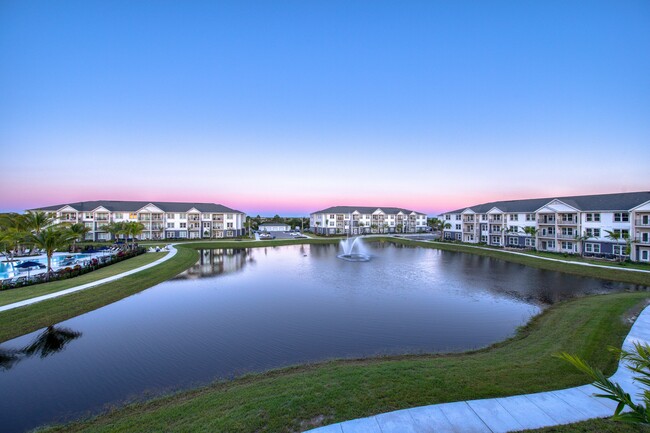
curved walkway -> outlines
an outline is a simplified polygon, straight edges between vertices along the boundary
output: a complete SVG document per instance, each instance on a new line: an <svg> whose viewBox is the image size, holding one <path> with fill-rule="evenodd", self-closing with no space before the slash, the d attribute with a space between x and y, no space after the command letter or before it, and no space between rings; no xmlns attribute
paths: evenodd
<svg viewBox="0 0 650 433"><path fill-rule="evenodd" d="M137 268L109 277L98 280L78 286L66 289L56 292L5 305L0 307L0 312L9 310L29 305L43 301L72 293L94 287L117 280L155 266L168 260L175 256L177 252L173 245L168 245L169 252L163 257L155 261Z"/></svg>
<svg viewBox="0 0 650 433"><path fill-rule="evenodd" d="M507 397L456 402L431 405L385 413L366 418L358 419L309 430L314 433L480 433L510 432L578 422L594 418L612 417L617 404L609 399L594 397L593 393L602 393L593 384L560 390ZM623 350L633 350L635 342L650 344L650 307L646 307L640 314L623 343ZM636 403L642 403L642 389L634 382L626 361L620 361L617 371L610 379L621 385L626 392L630 394Z"/></svg>

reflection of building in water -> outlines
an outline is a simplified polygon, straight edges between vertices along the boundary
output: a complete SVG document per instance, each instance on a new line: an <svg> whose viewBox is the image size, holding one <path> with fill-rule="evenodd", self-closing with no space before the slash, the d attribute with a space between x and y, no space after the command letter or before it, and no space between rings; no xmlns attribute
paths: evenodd
<svg viewBox="0 0 650 433"><path fill-rule="evenodd" d="M254 261L250 249L213 249L199 250L199 259L197 263L181 274L174 279L186 279L210 277L226 273L231 273L242 270L248 261Z"/></svg>

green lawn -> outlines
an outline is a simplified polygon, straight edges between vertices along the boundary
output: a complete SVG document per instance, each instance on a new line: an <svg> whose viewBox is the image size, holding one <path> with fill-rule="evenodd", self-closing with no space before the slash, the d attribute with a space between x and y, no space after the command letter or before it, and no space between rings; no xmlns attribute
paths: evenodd
<svg viewBox="0 0 650 433"><path fill-rule="evenodd" d="M167 253L146 253L117 263L74 278L33 285L14 289L0 291L0 306L43 295L85 284L118 274L150 263L164 256Z"/></svg>
<svg viewBox="0 0 650 433"><path fill-rule="evenodd" d="M581 298L556 305L535 318L513 338L484 350L464 354L407 356L347 361L334 361L279 370L244 377L118 409L93 419L52 429L52 431L86 431L109 432L147 431L216 432L288 432L408 407L469 399L514 395L563 388L587 383L586 377L552 355L560 351L574 352L608 373L614 372L617 362L615 357L604 348L609 345L620 347L630 323L624 320L626 314L646 301L648 293L624 293Z"/></svg>
<svg viewBox="0 0 650 433"><path fill-rule="evenodd" d="M71 318L119 300L165 281L183 271L198 261L198 253L192 249L181 248L173 258L159 265L109 283L78 292L44 301L35 304L6 311L0 313L0 343L10 339ZM109 270L112 266L103 269Z"/></svg>
<svg viewBox="0 0 650 433"><path fill-rule="evenodd" d="M650 426L646 426L637 424L632 424L616 422L606 419L595 419L582 422L559 426L530 430L525 430L526 433L650 433Z"/></svg>

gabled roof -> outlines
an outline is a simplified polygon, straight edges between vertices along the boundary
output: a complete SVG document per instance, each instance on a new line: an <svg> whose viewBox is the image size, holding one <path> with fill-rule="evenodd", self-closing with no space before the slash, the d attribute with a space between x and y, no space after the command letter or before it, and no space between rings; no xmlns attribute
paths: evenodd
<svg viewBox="0 0 650 433"><path fill-rule="evenodd" d="M164 212L173 212L184 213L195 207L199 212L212 213L242 213L241 211L235 210L224 206L220 204L208 203L170 202L132 201L121 201L100 200L96 201L87 201L56 205L32 209L30 210L57 211L69 205L80 212L90 212L99 207L103 207L112 212L135 212L150 204L154 205Z"/></svg>
<svg viewBox="0 0 650 433"><path fill-rule="evenodd" d="M413 213L424 214L423 212L419 212L407 209L394 207L386 207L378 206L380 207L356 206L336 206L317 211L311 214L322 213L341 213L345 214L350 213L357 211L362 214L371 214L377 210L381 210L387 214L398 214L399 212L408 213L408 214Z"/></svg>
<svg viewBox="0 0 650 433"><path fill-rule="evenodd" d="M462 213L465 209L470 209L477 213L486 213L491 209L495 207L507 213L532 213L555 200L559 200L568 205L582 211L627 211L649 200L650 200L650 191L644 191L640 192L622 193L576 196L539 198L529 199L491 202L459 209L447 213Z"/></svg>

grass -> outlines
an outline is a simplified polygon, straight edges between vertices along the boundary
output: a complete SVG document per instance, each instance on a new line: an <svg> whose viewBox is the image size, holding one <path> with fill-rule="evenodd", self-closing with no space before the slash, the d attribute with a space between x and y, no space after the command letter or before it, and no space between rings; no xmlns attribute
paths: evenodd
<svg viewBox="0 0 650 433"><path fill-rule="evenodd" d="M650 426L637 424L631 424L613 421L606 419L594 419L587 421L564 425L531 430L525 430L526 433L650 433Z"/></svg>
<svg viewBox="0 0 650 433"><path fill-rule="evenodd" d="M106 278L150 263L164 256L167 253L146 253L111 265L77 277L13 289L0 291L0 306L51 293Z"/></svg>
<svg viewBox="0 0 650 433"><path fill-rule="evenodd" d="M142 271L115 281L78 292L0 313L0 341L5 341L63 321L119 300L160 283L180 273L198 261L198 253L193 249L181 248L174 257L160 265Z"/></svg>
<svg viewBox="0 0 650 433"><path fill-rule="evenodd" d="M569 263L564 263L545 260L541 260L532 255L522 255L512 254L506 251L498 249L485 249L477 248L461 244L441 242L430 242L388 237L378 237L369 239L383 241L388 241L406 245L460 252L495 258L532 267L568 273L578 275L608 280L625 282L639 285L650 286L650 273L646 273L615 269L592 267ZM603 263L597 263L601 265L608 265Z"/></svg>
<svg viewBox="0 0 650 433"><path fill-rule="evenodd" d="M650 295L643 293L620 293L612 295L591 296L557 304L532 320L511 339L483 350L461 354L404 356L357 360L340 360L255 374L121 408L92 419L53 428L48 431L82 431L113 432L124 431L283 432L298 431L321 425L414 406L469 399L496 397L556 389L584 384L588 378L569 365L550 356L560 351L574 352L610 375L615 369L618 360L604 348L609 345L620 347L630 325L624 318Z"/></svg>

